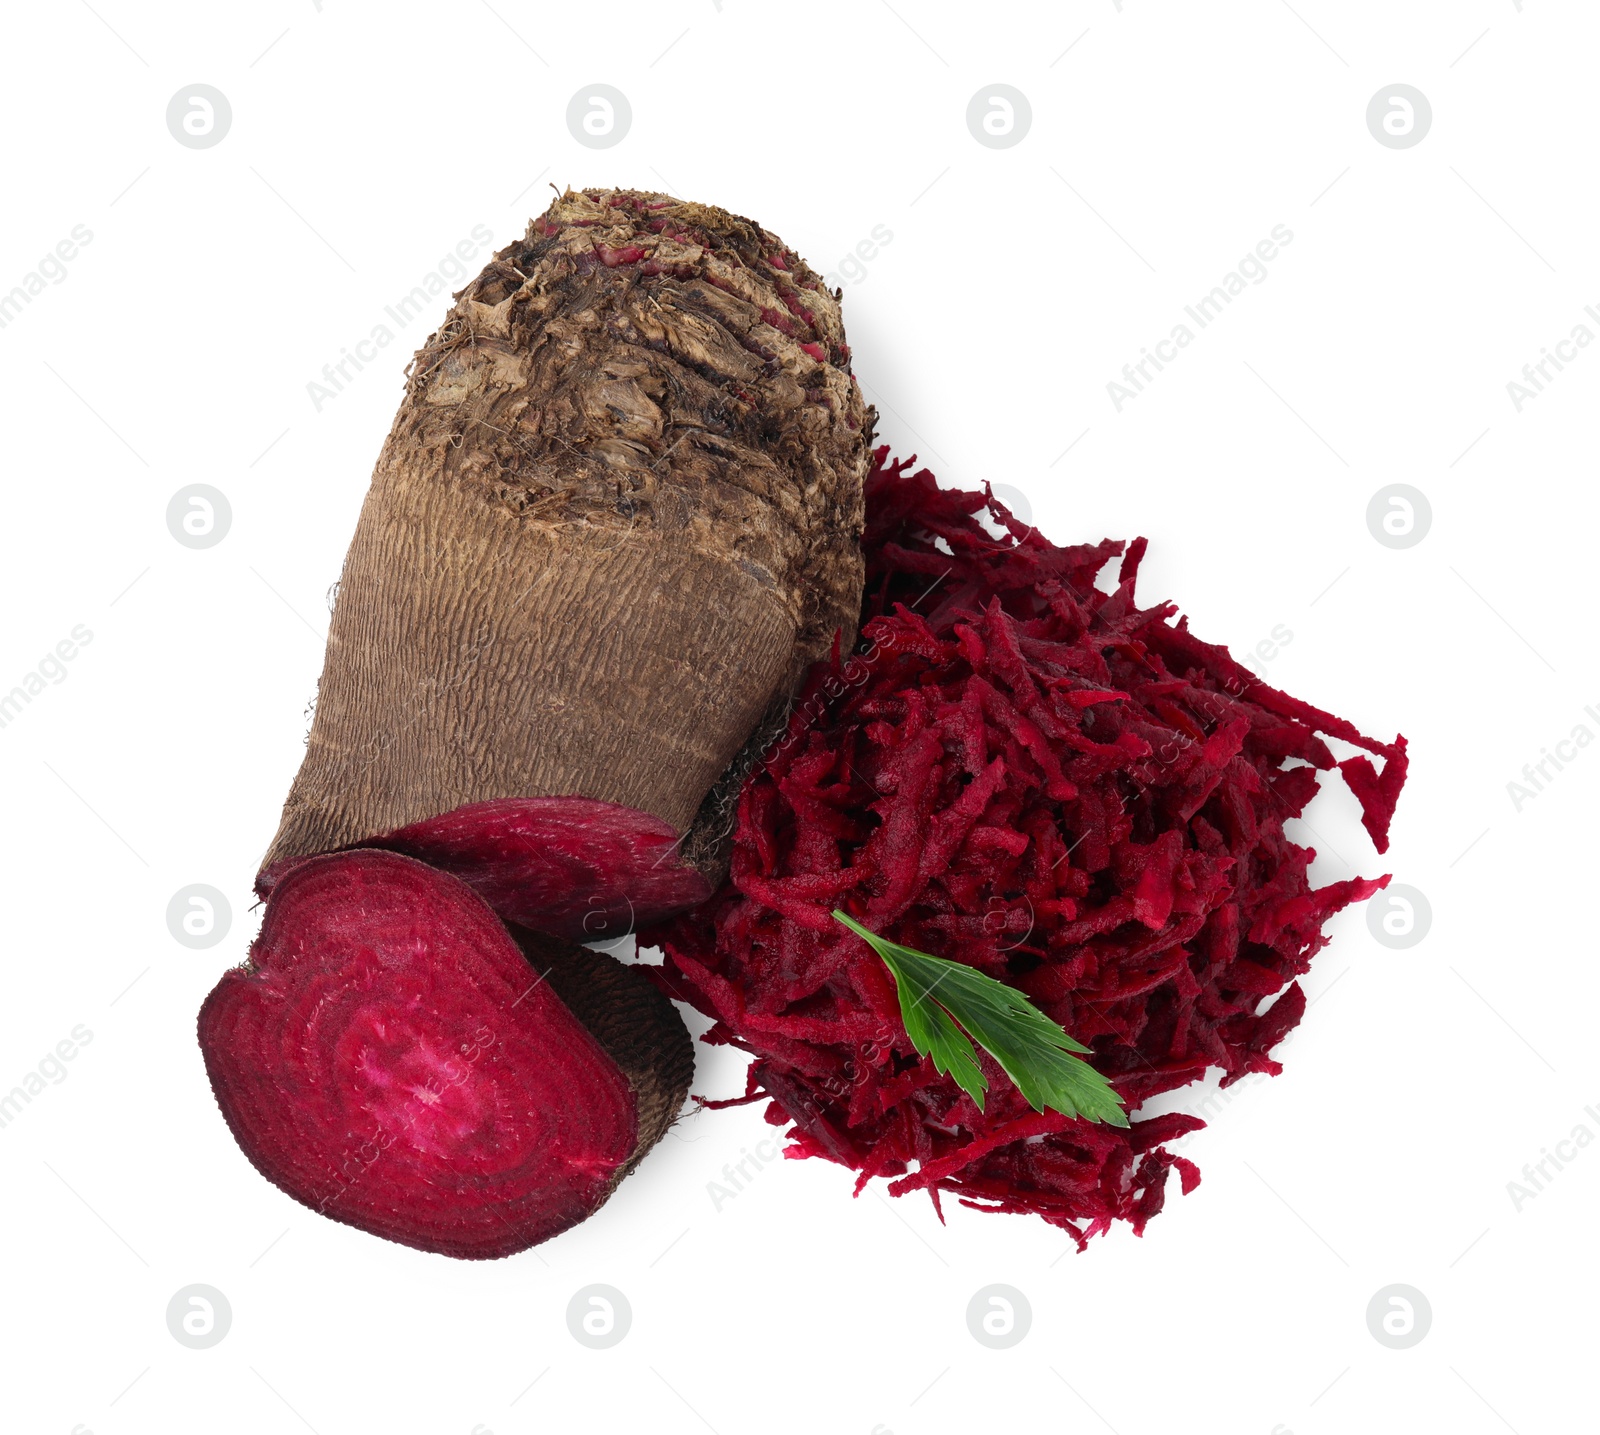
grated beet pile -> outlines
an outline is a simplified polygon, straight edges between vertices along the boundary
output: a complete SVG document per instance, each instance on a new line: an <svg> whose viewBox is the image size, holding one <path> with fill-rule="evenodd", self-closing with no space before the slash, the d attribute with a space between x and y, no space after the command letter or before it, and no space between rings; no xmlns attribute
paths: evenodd
<svg viewBox="0 0 1600 1435"><path fill-rule="evenodd" d="M768 1099L767 1121L788 1128L790 1157L822 1156L858 1171L856 1190L884 1175L893 1194L950 1192L976 1208L1040 1214L1079 1243L1124 1218L1138 1231L1162 1208L1169 1169L1192 1191L1200 1172L1163 1145L1204 1123L1173 1113L1114 1128L1031 1108L986 1052L987 1111L915 1053L902 1027L894 982L880 960L828 914L838 906L886 938L973 966L1015 986L1082 1043L1134 1113L1140 1102L1221 1069L1224 1086L1251 1072L1279 1072L1271 1052L1306 1008L1299 983L1333 913L1385 886L1387 876L1311 888L1306 871L1315 854L1284 834L1335 765L1361 804L1364 824L1381 853L1406 768L1405 739L1380 744L1340 719L1274 689L1191 632L1170 603L1138 608L1133 587L1145 540L1058 548L983 494L949 491L878 449L867 483L867 584L859 652L815 667L787 730L740 793L729 882L704 906L642 935L665 950L662 984L716 1021L705 1039L752 1053L745 1101ZM1095 575L1121 555L1115 591L1096 589ZM1337 762L1324 736L1370 752Z"/></svg>

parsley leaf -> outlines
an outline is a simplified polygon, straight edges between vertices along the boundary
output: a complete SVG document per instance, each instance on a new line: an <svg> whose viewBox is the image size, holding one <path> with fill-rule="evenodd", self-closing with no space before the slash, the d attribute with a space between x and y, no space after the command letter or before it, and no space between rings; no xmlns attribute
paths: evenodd
<svg viewBox="0 0 1600 1435"><path fill-rule="evenodd" d="M988 1083L979 1066L972 1042L986 1049L1036 1110L1054 1109L1064 1114L1126 1127L1129 1123L1120 1098L1103 1075L1073 1054L1090 1052L1042 1012L1021 992L966 965L920 952L882 938L837 909L831 915L870 945L895 978L904 1027L918 1054L931 1057L938 1071L952 1077L983 1110Z"/></svg>

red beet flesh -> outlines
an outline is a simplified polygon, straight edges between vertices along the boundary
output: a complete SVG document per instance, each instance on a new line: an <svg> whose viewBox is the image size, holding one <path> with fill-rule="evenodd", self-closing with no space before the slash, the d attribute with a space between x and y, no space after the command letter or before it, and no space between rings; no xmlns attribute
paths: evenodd
<svg viewBox="0 0 1600 1435"><path fill-rule="evenodd" d="M635 1096L624 1073L527 961L501 922L465 884L409 858L387 852L355 851L305 861L277 882L248 966L227 973L201 1009L200 1041L217 1101L238 1143L260 1172L296 1199L333 1219L419 1249L467 1258L504 1257L557 1234L587 1217L605 1200L638 1144Z"/></svg>
<svg viewBox="0 0 1600 1435"><path fill-rule="evenodd" d="M741 791L729 883L705 906L644 935L666 950L662 986L717 1020L705 1038L752 1052L746 1100L768 1099L767 1121L789 1128L789 1155L826 1157L870 1178L892 1176L891 1193L948 1191L980 1209L1037 1213L1082 1243L1120 1218L1139 1230L1161 1208L1171 1167L1190 1191L1200 1172L1163 1145L1204 1123L1182 1114L1135 1119L1126 1131L1031 1108L986 1054L986 1111L916 1054L903 1030L894 983L880 960L829 916L839 906L891 940L972 965L1019 988L1092 1052L1129 1107L1219 1069L1225 1081L1281 1069L1270 1053L1306 1008L1299 984L1333 914L1388 882L1355 878L1313 890L1306 875L1314 853L1285 835L1336 761L1323 737L1338 738L1384 759L1381 773L1362 755L1337 763L1381 852L1406 768L1405 742L1377 743L1344 721L1265 685L1226 653L1193 637L1170 603L1139 609L1133 587L1144 541L1058 548L980 494L948 491L879 452L867 484L867 590L859 654L815 669L787 730ZM1123 553L1115 590L1097 588L1096 574ZM997 539L975 516L985 508L1006 531Z"/></svg>
<svg viewBox="0 0 1600 1435"><path fill-rule="evenodd" d="M395 851L421 860L464 881L507 921L580 942L604 942L705 900L711 891L704 875L676 858L681 836L665 821L637 809L583 797L538 797L479 802L372 838L361 847ZM266 898L298 860L277 863L257 878L257 893Z"/></svg>

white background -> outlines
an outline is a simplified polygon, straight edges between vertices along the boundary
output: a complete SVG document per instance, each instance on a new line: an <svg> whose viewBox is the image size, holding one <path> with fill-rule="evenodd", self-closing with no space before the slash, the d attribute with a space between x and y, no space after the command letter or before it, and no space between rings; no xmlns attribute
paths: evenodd
<svg viewBox="0 0 1600 1435"><path fill-rule="evenodd" d="M0 293L81 223L94 239L0 334L6 475L0 692L21 681L79 623L94 637L1 733L6 981L0 1012L0 1092L83 1024L93 1039L0 1133L5 1249L0 1425L43 1435L125 1432L895 1431L1536 1432L1591 1427L1598 1150L1589 1146L1517 1210L1506 1185L1580 1123L1600 1134L1592 876L1600 752L1590 747L1517 811L1506 785L1600 706L1591 599L1596 351L1585 351L1518 413L1505 386L1597 304L1593 7L1543 0L1413 5L1257 0L1226 6L1080 0L1054 5L674 0L648 5L266 3L244 7L102 1L8 8L1 107L8 136ZM410 354L445 309L443 300L318 413L306 388L480 222L504 245L549 201L550 183L664 188L756 217L829 272L878 224L893 234L844 295L856 366L885 438L956 484L1008 483L1056 539L1150 536L1142 595L1177 597L1202 635L1244 651L1284 624L1270 679L1385 738L1404 730L1416 758L1387 859L1375 856L1341 787L1313 807L1318 879L1391 871L1429 897L1432 930L1408 951L1380 946L1358 910L1336 920L1281 1078L1246 1083L1182 1149L1205 1174L1136 1240L1122 1228L1081 1256L1042 1222L849 1193L850 1174L822 1162L776 1163L717 1210L707 1186L770 1130L755 1107L687 1118L594 1221L507 1262L455 1264L318 1219L254 1175L219 1121L192 1034L197 1005L254 931L249 885L300 754L335 577ZM1279 223L1294 233L1268 273L1119 413L1105 386ZM220 946L193 952L168 935L167 900L191 882L226 892L234 922ZM627 1293L634 1325L612 1350L586 1350L567 1333L567 1301L597 1281ZM585 149L566 130L568 99L598 81L629 96L633 129L614 149ZM197 481L228 495L233 526L219 546L194 552L168 535L167 500ZM987 1350L967 1332L968 1299L997 1281L1027 1294L1033 1328L1012 1350ZM1433 128L1415 148L1379 145L1363 118L1373 92L1401 81L1428 95ZM968 99L998 81L1030 97L1032 130L1012 149L986 149L966 129ZM1425 541L1394 551L1368 533L1367 501L1392 481L1420 487L1433 507ZM167 1333L168 1299L197 1281L224 1291L234 1316L225 1340L196 1352ZM1396 1281L1423 1291L1434 1313L1426 1339L1396 1352L1368 1334L1367 1301ZM167 132L168 99L198 81L222 90L234 113L223 143L194 151ZM702 1050L695 1090L729 1096L743 1084L736 1055Z"/></svg>

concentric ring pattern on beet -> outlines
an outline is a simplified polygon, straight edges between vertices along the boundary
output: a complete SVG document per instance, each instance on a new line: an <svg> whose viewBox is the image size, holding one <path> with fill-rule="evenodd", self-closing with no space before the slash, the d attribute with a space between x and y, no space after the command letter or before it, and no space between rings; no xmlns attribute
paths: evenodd
<svg viewBox="0 0 1600 1435"><path fill-rule="evenodd" d="M226 973L201 1009L200 1040L217 1103L247 1158L281 1189L321 1214L403 1244L472 1260L508 1255L555 1235L590 1215L607 1199L641 1146L661 1131L640 1132L639 1096L618 1064L524 956L506 928L466 885L404 855L359 851L310 859L287 873L274 892L248 965Z"/></svg>
<svg viewBox="0 0 1600 1435"><path fill-rule="evenodd" d="M1139 1103L1220 1070L1223 1083L1281 1069L1271 1052L1306 1011L1300 978L1324 943L1328 918L1386 885L1388 876L1310 885L1312 851L1285 832L1335 768L1360 802L1364 825L1381 853L1407 766L1405 739L1377 742L1342 719L1273 688L1190 630L1171 602L1140 608L1133 591L1145 541L1060 547L1019 522L989 495L949 490L879 449L867 485L867 589L858 651L816 666L783 734L741 789L729 882L706 904L644 934L666 952L661 983L716 1021L704 1038L752 1053L745 1101L767 1100L766 1120L788 1129L790 1157L823 1157L857 1171L856 1190L883 1176L895 1195L923 1189L986 1210L1037 1214L1083 1243L1122 1219L1138 1231L1161 1209L1172 1168L1188 1193L1201 1173L1167 1144L1204 1124L1183 1113L1139 1118ZM829 914L838 907L890 940L966 964L1018 988L1091 1052L1134 1118L1126 1130L1030 1107L996 1063L979 1053L990 1087L985 1110L911 1047L885 965ZM1120 558L1113 582L1101 589L1096 576ZM1339 762L1328 739L1360 750Z"/></svg>

